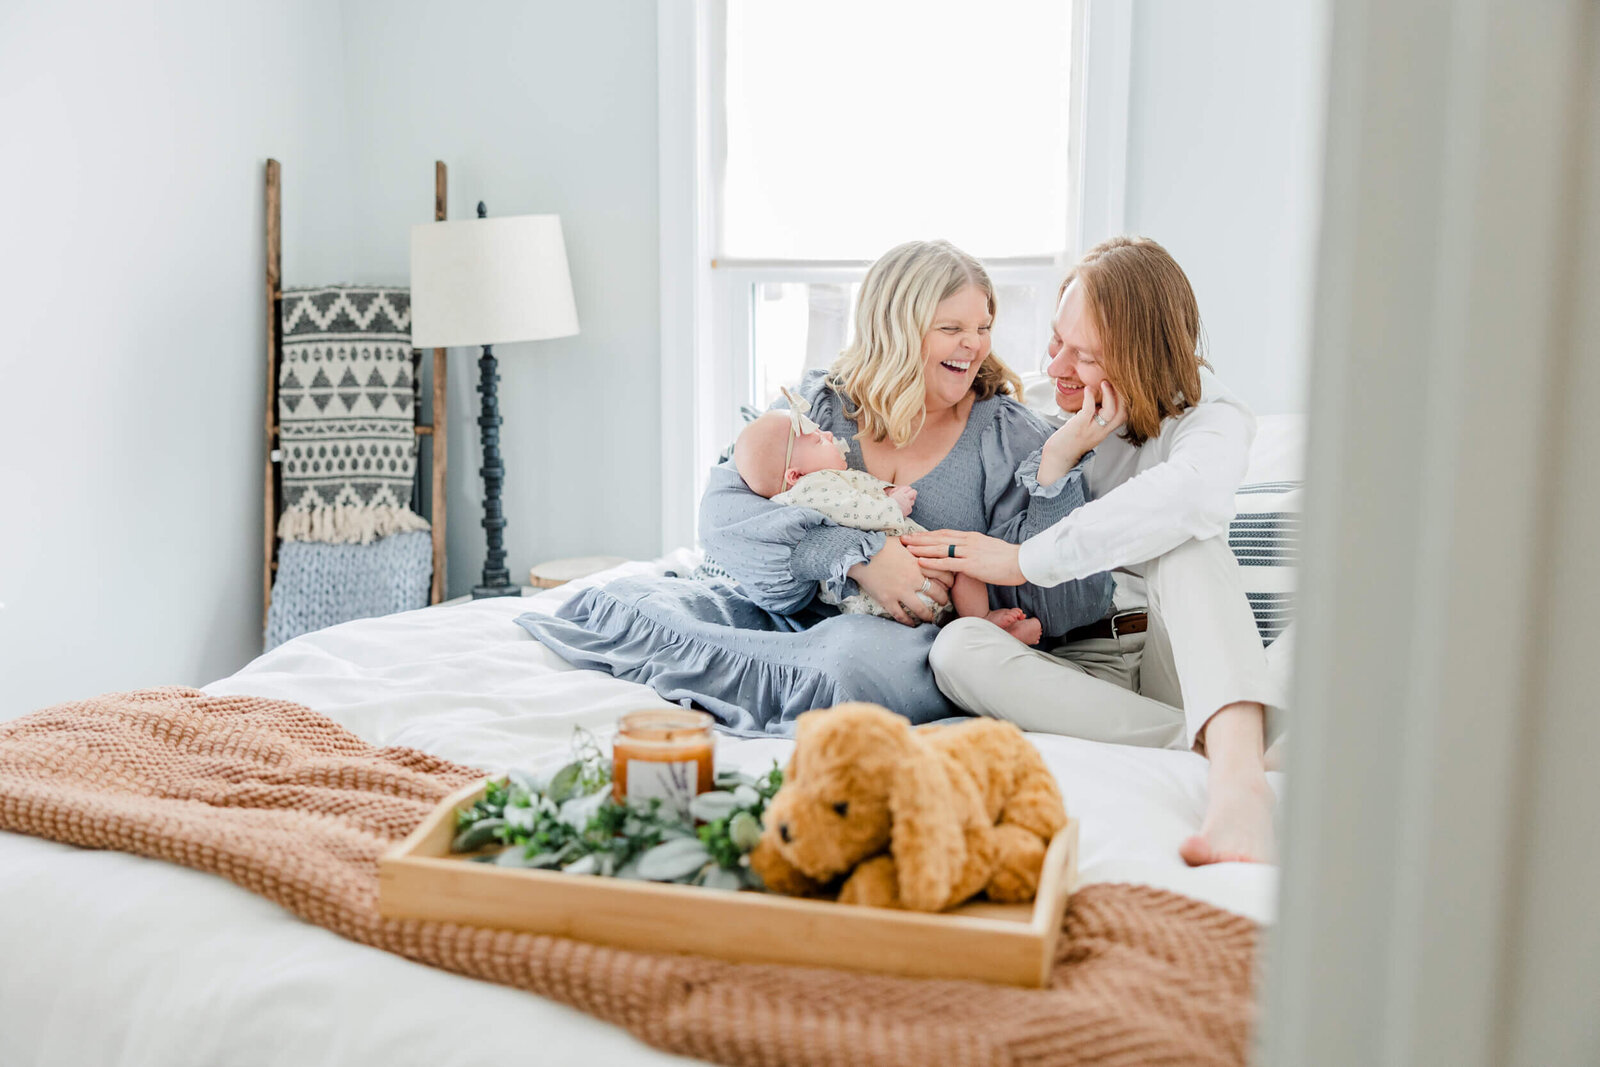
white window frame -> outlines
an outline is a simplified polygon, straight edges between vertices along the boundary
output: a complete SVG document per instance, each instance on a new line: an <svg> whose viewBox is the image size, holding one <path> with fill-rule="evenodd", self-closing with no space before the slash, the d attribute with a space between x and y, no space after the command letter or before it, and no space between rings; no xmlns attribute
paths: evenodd
<svg viewBox="0 0 1600 1067"><path fill-rule="evenodd" d="M718 260L717 206L725 151L725 126L709 105L721 97L725 54L726 0L658 0L658 42L661 270L662 551L696 544L698 503L712 462L737 432L737 408L752 399L752 336L749 293L755 283L856 283L864 277L868 261ZM1089 245L1122 229L1132 5L1123 0L1073 0L1073 112L1069 121L1069 226L1059 255L984 260L996 286L1054 287L1072 257ZM1036 313L1041 351L1048 331L1049 311ZM1014 368L1025 375L1039 368L1013 354ZM1085 162L1092 153L1097 163L1092 172Z"/></svg>

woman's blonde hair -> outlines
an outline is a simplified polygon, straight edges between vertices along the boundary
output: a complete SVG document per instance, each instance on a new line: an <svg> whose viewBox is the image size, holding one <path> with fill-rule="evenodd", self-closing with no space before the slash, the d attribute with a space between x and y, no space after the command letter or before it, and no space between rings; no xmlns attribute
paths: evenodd
<svg viewBox="0 0 1600 1067"><path fill-rule="evenodd" d="M919 433L926 414L926 389L922 349L924 335L932 328L937 304L969 285L978 286L986 296L991 320L996 311L995 289L981 263L944 240L907 242L882 255L869 269L857 299L854 337L830 368L829 383L847 399L846 413L874 442L889 439L898 447L906 445ZM991 351L980 367L972 388L978 400L999 394L1022 395L1021 379Z"/></svg>
<svg viewBox="0 0 1600 1067"><path fill-rule="evenodd" d="M1106 240L1088 251L1061 283L1057 301L1075 279L1082 285L1086 307L1101 341L1101 362L1107 378L1124 397L1128 413L1125 436L1136 448L1157 435L1164 418L1182 413L1199 402L1201 393L1200 366L1208 366L1201 351L1201 326L1196 298L1184 272L1161 244L1144 237L1119 236Z"/></svg>

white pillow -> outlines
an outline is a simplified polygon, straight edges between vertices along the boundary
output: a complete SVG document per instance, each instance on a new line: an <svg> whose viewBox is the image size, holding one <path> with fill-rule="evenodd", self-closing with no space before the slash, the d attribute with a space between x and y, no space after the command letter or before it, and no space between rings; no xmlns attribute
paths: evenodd
<svg viewBox="0 0 1600 1067"><path fill-rule="evenodd" d="M1257 431L1250 452L1245 484L1303 479L1306 416L1302 414L1257 415Z"/></svg>

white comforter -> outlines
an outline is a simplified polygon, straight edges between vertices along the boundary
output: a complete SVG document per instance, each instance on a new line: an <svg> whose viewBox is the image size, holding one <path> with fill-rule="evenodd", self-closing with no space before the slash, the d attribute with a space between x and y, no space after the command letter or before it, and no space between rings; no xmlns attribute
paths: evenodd
<svg viewBox="0 0 1600 1067"><path fill-rule="evenodd" d="M213 876L123 854L88 851L0 832L0 1066L118 1064L127 1067L237 1064L366 1065L520 1062L664 1063L685 1061L647 1047L621 1030L527 993L459 977L343 940ZM621 712L664 703L648 688L568 666L509 621L523 610L552 610L580 587L621 574L659 572L688 558L672 557L622 568L530 599L480 601L347 624L291 641L205 689L212 694L254 694L301 702L337 720L371 743L409 745L486 769L541 766L565 756L575 725L606 735ZM1122 747L1033 734L1060 783L1069 810L1081 820L1081 872L1084 882L1131 881L1169 888L1265 922L1273 915L1276 873L1271 867L1231 864L1190 870L1177 858L1176 845L1201 823L1206 764L1193 754ZM718 739L718 762L758 768L787 757L788 741Z"/></svg>

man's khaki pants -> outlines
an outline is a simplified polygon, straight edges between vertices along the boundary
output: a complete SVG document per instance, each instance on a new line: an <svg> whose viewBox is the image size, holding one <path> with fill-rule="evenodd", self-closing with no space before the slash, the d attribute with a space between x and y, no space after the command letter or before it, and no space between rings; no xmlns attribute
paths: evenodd
<svg viewBox="0 0 1600 1067"><path fill-rule="evenodd" d="M939 688L957 705L974 713L1013 722L1024 729L1115 743L1172 748L1192 747L1204 724L1221 708L1239 701L1256 701L1268 707L1267 744L1280 734L1288 642L1280 637L1270 666L1244 592L1239 566L1224 537L1188 541L1159 558L1127 569L1144 577L1148 592L1148 629L1143 633L1074 641L1045 652L1024 645L984 619L962 618L947 624L931 648L929 660Z"/></svg>

